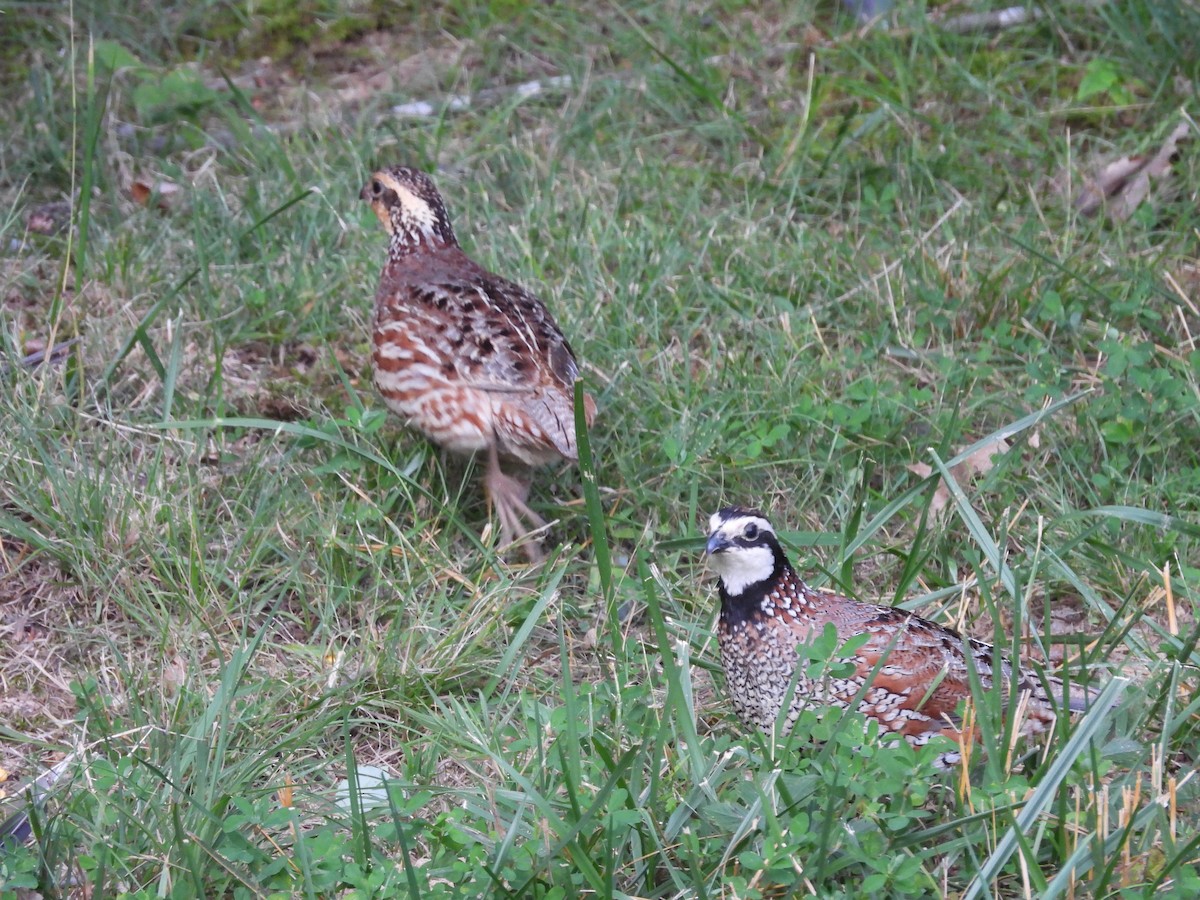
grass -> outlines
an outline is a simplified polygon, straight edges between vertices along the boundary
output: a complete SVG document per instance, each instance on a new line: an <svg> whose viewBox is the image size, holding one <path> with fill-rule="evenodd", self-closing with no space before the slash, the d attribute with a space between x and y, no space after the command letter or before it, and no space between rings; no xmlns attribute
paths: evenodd
<svg viewBox="0 0 1200 900"><path fill-rule="evenodd" d="M1196 893L1200 811L1196 780L1200 459L1196 154L1184 144L1174 178L1124 223L1077 217L1050 184L1068 166L1076 180L1109 157L1153 151L1182 115L1196 119L1197 12L1162 0L1048 9L1044 20L994 33L949 34L906 5L894 30L857 30L829 4L657 3L597 7L461 1L437 11L314 2L318 36L274 6L83 5L69 21L30 4L21 48L3 48L5 145L0 150L0 352L11 361L42 342L82 336L65 365L0 374L0 767L12 771L4 813L23 801L15 788L70 752L76 762L34 821L37 844L0 854L3 896L784 896L1133 896ZM934 770L933 754L866 744L852 719L807 721L789 738L744 733L725 702L713 636L714 588L698 554L706 516L725 501L768 505L815 582L921 611L1006 647L1126 687L1117 705L1061 724L1046 743L1009 749L1012 715L982 695L974 710L987 747L962 773ZM545 566L531 570L496 552L473 463L444 457L387 417L370 384L367 327L384 237L355 194L372 167L399 160L434 169L461 238L479 260L538 289L572 341L600 410L581 469L539 473L533 501L559 520ZM56 235L26 233L29 210L75 196L74 228ZM1003 433L1010 448L973 479L951 466L966 448ZM394 105L471 94L478 102L426 118L397 118ZM915 462L958 480L941 513ZM554 74L572 77L533 98L494 89ZM129 194L132 179L183 188L143 206ZM1107 90L1079 99L1088 69L1117 75Z"/></svg>

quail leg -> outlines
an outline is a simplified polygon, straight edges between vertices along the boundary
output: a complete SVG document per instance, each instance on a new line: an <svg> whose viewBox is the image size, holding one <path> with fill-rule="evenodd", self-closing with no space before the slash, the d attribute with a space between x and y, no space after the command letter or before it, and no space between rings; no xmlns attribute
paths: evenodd
<svg viewBox="0 0 1200 900"><path fill-rule="evenodd" d="M494 442L489 449L488 466L485 478L485 487L488 497L495 508L500 521L502 544L507 545L526 537L533 531L546 525L546 521L529 508L526 502L530 485L517 478L506 474L501 470L496 445ZM544 558L537 540L531 538L522 544L523 551L531 562L537 562ZM526 528L526 522L532 527Z"/></svg>

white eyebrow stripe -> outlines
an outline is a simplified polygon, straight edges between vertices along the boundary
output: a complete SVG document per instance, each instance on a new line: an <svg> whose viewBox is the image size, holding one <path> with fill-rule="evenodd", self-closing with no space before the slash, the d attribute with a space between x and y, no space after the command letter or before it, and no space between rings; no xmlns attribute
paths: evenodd
<svg viewBox="0 0 1200 900"><path fill-rule="evenodd" d="M723 520L719 512L710 516L709 535L720 533L731 540L742 535L749 524L756 524L759 529L760 534L768 532L774 535L774 530L769 521L762 516L745 514Z"/></svg>

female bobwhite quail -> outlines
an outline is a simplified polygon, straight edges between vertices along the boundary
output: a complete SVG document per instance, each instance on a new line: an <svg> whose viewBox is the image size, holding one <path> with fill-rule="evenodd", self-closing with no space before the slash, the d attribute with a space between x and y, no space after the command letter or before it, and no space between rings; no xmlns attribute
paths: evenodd
<svg viewBox="0 0 1200 900"><path fill-rule="evenodd" d="M391 236L377 292L373 328L374 381L388 406L434 443L457 453L488 452L485 489L500 518L502 542L508 542L546 523L526 505L529 481L501 471L501 458L528 467L577 458L573 390L580 373L572 349L542 302L530 292L474 263L461 249L438 191L426 173L396 165L376 172L360 192ZM585 395L585 416L589 426L595 417L595 403ZM534 559L538 549L531 542L525 550Z"/></svg>
<svg viewBox="0 0 1200 900"><path fill-rule="evenodd" d="M962 742L959 702L971 695L965 648L969 649L983 689L998 689L1007 704L1013 673L1012 664L989 645L897 608L867 604L811 588L794 572L768 520L757 510L729 506L712 515L706 551L720 578L719 646L728 691L737 715L746 723L771 733L795 678L792 700L782 727L790 731L804 707L848 707L868 679L857 710L879 723L881 731L900 735L916 747L941 734ZM849 677L816 681L799 672L797 645L813 641L832 622L841 641L867 634L866 642L849 656L856 672ZM1063 702L1063 682L1017 666L1017 689L1025 705L1020 730L1026 736L1048 730ZM1064 703L1068 711L1083 711L1097 694L1072 684ZM938 758L943 767L958 763L962 754L952 751Z"/></svg>

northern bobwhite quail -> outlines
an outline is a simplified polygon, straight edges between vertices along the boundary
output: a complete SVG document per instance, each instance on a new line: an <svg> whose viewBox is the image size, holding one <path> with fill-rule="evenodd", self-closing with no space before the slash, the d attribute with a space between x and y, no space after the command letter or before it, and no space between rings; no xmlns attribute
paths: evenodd
<svg viewBox="0 0 1200 900"><path fill-rule="evenodd" d="M792 568L769 521L757 510L729 506L711 516L706 552L720 577L719 647L729 694L736 713L745 723L772 732L794 678L796 683L783 728L789 732L804 708L848 707L870 677L857 709L879 723L881 731L895 733L917 747L939 734L963 742L958 704L971 695L965 652L970 652L983 689L999 689L1007 706L1013 670L1010 662L988 645L901 609L864 603L809 587ZM1062 682L1018 665L1016 686L1025 704L1020 730L1023 735L1041 733L1053 725L1057 709L1082 712L1097 694L1073 684L1064 699ZM831 622L842 642L865 633L867 642L849 656L855 673L847 678L815 680L796 673L799 663L797 645L815 640ZM962 754L951 750L937 760L942 767L958 764Z"/></svg>
<svg viewBox="0 0 1200 900"><path fill-rule="evenodd" d="M577 458L573 392L579 372L573 351L544 304L526 289L481 267L467 256L458 244L442 199L429 176L411 167L397 166L378 170L360 191L390 236L387 259L378 284L373 326L374 380L388 407L434 443L457 453L488 452L485 490L499 517L503 544L547 524L527 504L529 480L501 471L501 459L527 468ZM585 416L590 426L595 414L595 401L585 396ZM537 544L524 545L531 559L538 558Z"/></svg>

